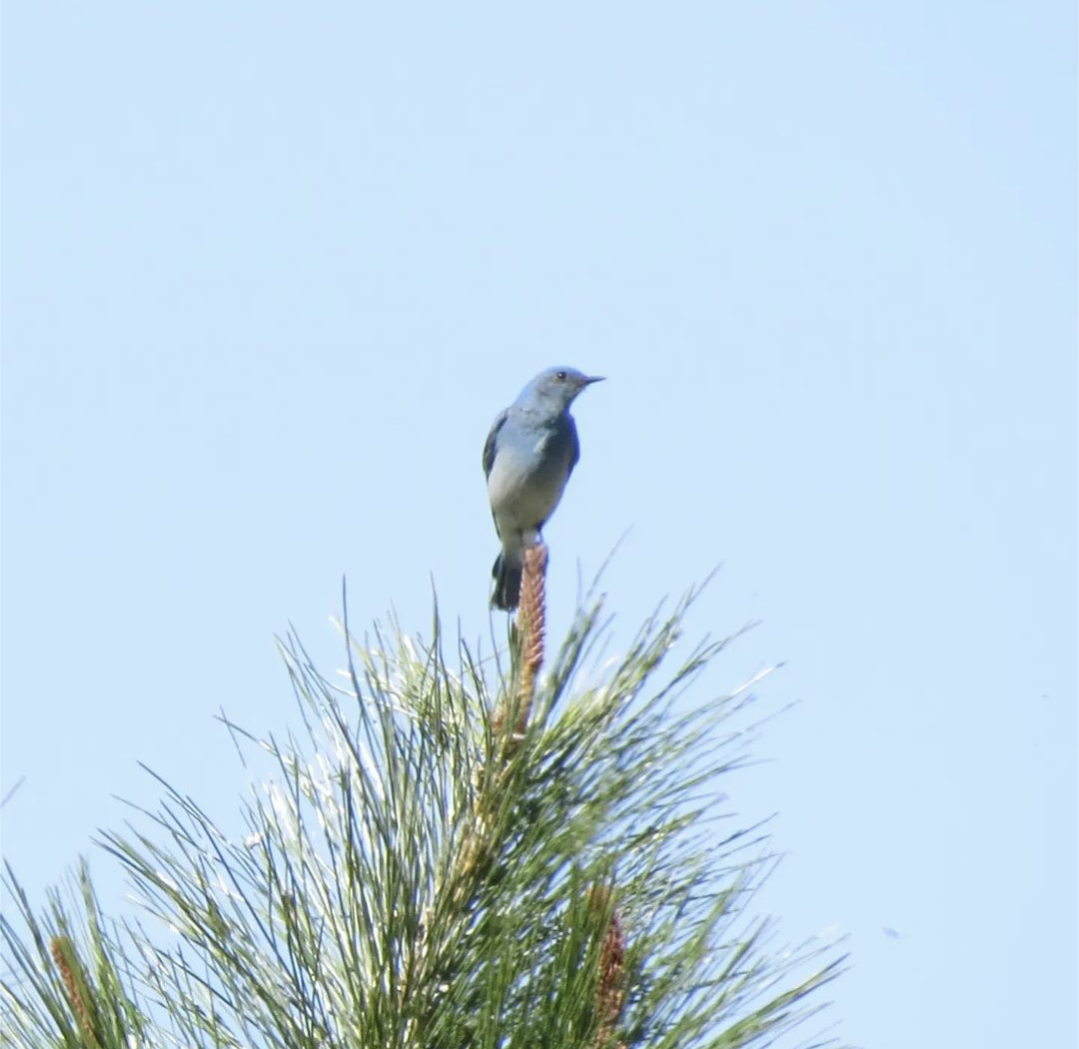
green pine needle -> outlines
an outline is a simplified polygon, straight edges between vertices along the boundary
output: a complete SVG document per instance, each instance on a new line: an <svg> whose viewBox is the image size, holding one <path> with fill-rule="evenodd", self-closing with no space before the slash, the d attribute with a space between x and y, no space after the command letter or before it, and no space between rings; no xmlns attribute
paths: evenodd
<svg viewBox="0 0 1079 1049"><path fill-rule="evenodd" d="M229 723L233 738L266 754L273 772L243 807L244 840L230 839L194 799L163 782L160 806L103 838L103 849L127 871L140 911L117 926L102 920L84 864L74 907L54 892L44 914L34 914L10 867L5 876L17 913L1 920L6 957L1 1018L15 1045L68 1047L279 1047L283 1049L464 1049L765 1046L818 1015L822 989L843 968L834 943L812 942L795 951L772 948L772 923L752 917L748 905L772 863L762 827L739 827L723 804L723 775L746 760L745 691L715 698L690 693L730 639L701 645L669 669L691 595L668 616L652 618L621 658L600 672L593 657L602 638L599 603L582 612L536 689L527 722L509 750L500 737L516 723L510 684L492 661L460 643L449 666L436 614L431 644L376 627L365 644L345 630L347 665L338 681L320 674L294 634L279 646L300 709L301 736L260 740ZM63 949L67 978L53 955ZM500 728L497 710L512 714Z"/></svg>

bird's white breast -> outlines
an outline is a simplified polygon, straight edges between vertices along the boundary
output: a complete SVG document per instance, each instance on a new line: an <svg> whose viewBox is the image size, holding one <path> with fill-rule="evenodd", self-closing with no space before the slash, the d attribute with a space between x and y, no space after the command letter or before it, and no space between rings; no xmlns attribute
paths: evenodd
<svg viewBox="0 0 1079 1049"><path fill-rule="evenodd" d="M564 474L560 477L558 471L537 473L537 464L543 462L543 448L550 434L542 434L531 444L514 444L500 446L488 478L488 491L493 514L500 534L504 535L529 529L536 523L549 517L559 501Z"/></svg>

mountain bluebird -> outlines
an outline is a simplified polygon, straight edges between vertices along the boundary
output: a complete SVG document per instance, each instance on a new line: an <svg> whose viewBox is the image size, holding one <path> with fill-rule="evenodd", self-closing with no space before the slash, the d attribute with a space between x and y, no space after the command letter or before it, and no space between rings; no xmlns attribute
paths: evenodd
<svg viewBox="0 0 1079 1049"><path fill-rule="evenodd" d="M574 420L569 413L570 404L585 387L603 377L589 377L571 368L555 367L538 374L523 390L515 402L497 417L485 442L483 461L493 518L503 548L492 569L496 583L491 605L506 611L518 607L524 551L540 539L540 530L558 504L567 481L579 457L579 444Z"/></svg>

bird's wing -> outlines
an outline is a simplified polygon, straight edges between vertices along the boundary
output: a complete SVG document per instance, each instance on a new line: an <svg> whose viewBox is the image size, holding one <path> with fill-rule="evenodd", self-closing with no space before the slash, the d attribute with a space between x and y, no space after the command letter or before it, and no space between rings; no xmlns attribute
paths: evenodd
<svg viewBox="0 0 1079 1049"><path fill-rule="evenodd" d="M566 474L566 478L568 479L580 457L580 450L579 441L575 424L573 417L568 415L565 417L568 424L566 436L569 444L570 452Z"/></svg>
<svg viewBox="0 0 1079 1049"><path fill-rule="evenodd" d="M496 419L487 437L483 452L483 467L485 476L489 476L495 459L497 448L497 435L505 423L508 417L508 409L505 409Z"/></svg>

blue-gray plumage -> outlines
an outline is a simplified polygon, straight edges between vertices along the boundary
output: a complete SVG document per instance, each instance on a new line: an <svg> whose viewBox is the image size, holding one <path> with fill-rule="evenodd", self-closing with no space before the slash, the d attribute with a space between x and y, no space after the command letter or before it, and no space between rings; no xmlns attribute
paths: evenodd
<svg viewBox="0 0 1079 1049"><path fill-rule="evenodd" d="M602 377L589 377L571 368L553 367L539 374L524 388L517 400L497 417L485 442L483 461L494 523L503 547L492 569L495 582L492 606L509 611L518 606L524 551L540 539L540 530L558 504L567 481L579 457L579 444L575 424L568 408L581 390Z"/></svg>

